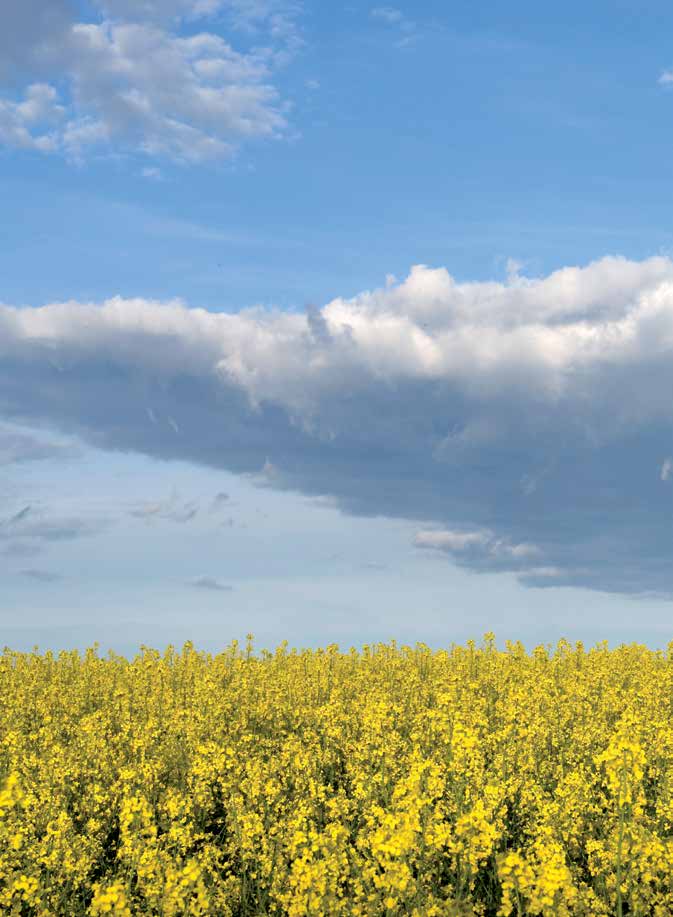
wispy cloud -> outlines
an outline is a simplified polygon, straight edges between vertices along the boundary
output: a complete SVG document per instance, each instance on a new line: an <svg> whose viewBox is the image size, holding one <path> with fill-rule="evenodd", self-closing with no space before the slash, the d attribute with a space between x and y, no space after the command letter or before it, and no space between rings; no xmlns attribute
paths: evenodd
<svg viewBox="0 0 673 917"><path fill-rule="evenodd" d="M42 553L48 545L96 536L108 529L112 523L111 518L89 518L82 516L65 516L53 513L41 507L28 504L0 519L0 554L6 557L29 557Z"/></svg>
<svg viewBox="0 0 673 917"><path fill-rule="evenodd" d="M155 181L162 181L164 178L163 172L159 168L155 167L146 167L141 170L142 177Z"/></svg>
<svg viewBox="0 0 673 917"><path fill-rule="evenodd" d="M62 578L60 574L45 570L39 569L25 569L21 571L21 575L36 582L45 583L53 583L60 580Z"/></svg>
<svg viewBox="0 0 673 917"><path fill-rule="evenodd" d="M231 501L229 494L225 492L220 492L215 495L211 503L210 510L211 513L216 513L229 506Z"/></svg>
<svg viewBox="0 0 673 917"><path fill-rule="evenodd" d="M13 527L27 519L33 512L32 506L27 505L10 517L4 524L7 528Z"/></svg>
<svg viewBox="0 0 673 917"><path fill-rule="evenodd" d="M186 523L195 518L199 511L199 503L191 501L182 501L175 491L171 496L163 500L151 502L145 502L130 509L129 514L136 518L145 520L160 519L180 523Z"/></svg>
<svg viewBox="0 0 673 917"><path fill-rule="evenodd" d="M71 540L94 535L100 533L108 524L107 520L94 520L77 517L70 517L52 516L42 511L34 511L31 507L27 507L4 522L0 521L0 541L5 540L27 539L36 541L51 542Z"/></svg>
<svg viewBox="0 0 673 917"><path fill-rule="evenodd" d="M417 28L415 21L408 18L402 10L396 7L390 6L378 6L371 9L370 14L371 19L391 28L395 30L400 37L394 42L397 47L403 47L408 45L415 39Z"/></svg>
<svg viewBox="0 0 673 917"><path fill-rule="evenodd" d="M23 540L15 540L3 545L0 549L0 554L6 557L13 558L24 558L36 556L43 551L39 543Z"/></svg>
<svg viewBox="0 0 673 917"><path fill-rule="evenodd" d="M401 10L397 8L389 6L380 6L372 9L370 14L373 19L381 21L387 24L394 25L402 23L405 19L405 17Z"/></svg>
<svg viewBox="0 0 673 917"><path fill-rule="evenodd" d="M222 583L216 579L205 576L201 576L190 581L189 585L195 588L210 591L225 592L229 592L233 591L233 587Z"/></svg>

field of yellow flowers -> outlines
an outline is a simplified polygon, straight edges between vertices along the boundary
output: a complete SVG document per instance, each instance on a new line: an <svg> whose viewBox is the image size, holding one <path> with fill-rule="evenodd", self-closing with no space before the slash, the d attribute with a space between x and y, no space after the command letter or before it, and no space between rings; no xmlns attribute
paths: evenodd
<svg viewBox="0 0 673 917"><path fill-rule="evenodd" d="M21 654L6 649L0 659L0 913L14 915L335 915L673 915L673 652L654 652L641 646L585 648L564 643L529 653L518 643L499 651L488 634L483 644L433 651L425 646L378 645L349 650L254 652L250 642L211 657L190 646L161 653L144 648L134 660L99 653Z"/></svg>

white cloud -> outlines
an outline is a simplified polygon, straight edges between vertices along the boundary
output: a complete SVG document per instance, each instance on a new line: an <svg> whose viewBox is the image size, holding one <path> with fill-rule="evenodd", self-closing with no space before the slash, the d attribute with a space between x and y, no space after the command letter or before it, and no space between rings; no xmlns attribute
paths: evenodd
<svg viewBox="0 0 673 917"><path fill-rule="evenodd" d="M110 0L103 10L113 18L97 22L72 22L50 38L41 32L32 36L37 44L30 46L26 33L26 55L37 51L39 41L41 66L45 79L28 86L23 97L8 95L0 99L0 145L58 153L80 161L92 151L111 151L190 163L229 157L240 143L251 138L281 136L287 125L287 110L272 82L273 70L296 40L292 32L294 9L271 3L246 12L238 3L182 2L127 3ZM269 42L245 53L236 51L220 34L210 31L184 33L170 20L180 16L198 18L226 10L238 26L263 30ZM64 87L59 98L55 82ZM12 9L9 17L20 15Z"/></svg>
<svg viewBox="0 0 673 917"><path fill-rule="evenodd" d="M563 395L580 396L586 372L608 373L613 369L666 355L673 344L673 263L662 257L639 263L608 257L585 268L567 268L524 284L456 283L446 270L416 266L402 283L333 302L306 315L254 308L232 314L190 309L179 301L163 303L140 299L112 298L100 306L69 302L36 309L0 307L0 354L7 356L42 346L65 372L65 360L90 350L122 364L169 374L179 364L188 372L205 373L240 387L254 405L267 400L281 405L309 425L322 400L342 389L345 380L382 385L394 380L440 381L458 386L463 394L490 402L509 390L554 403ZM464 446L497 440L501 426L496 417L476 414L449 431L449 442ZM673 411L668 397L653 398L650 404L642 405L636 377L631 388L620 393L620 416L631 404L653 416ZM528 387L532 381L541 386L534 393Z"/></svg>
<svg viewBox="0 0 673 917"><path fill-rule="evenodd" d="M666 70L661 73L658 80L658 83L663 86L670 86L673 82L673 70Z"/></svg>
<svg viewBox="0 0 673 917"><path fill-rule="evenodd" d="M673 461L670 457L666 458L662 465L660 473L660 477L661 481L667 481L670 479L673 472Z"/></svg>
<svg viewBox="0 0 673 917"><path fill-rule="evenodd" d="M610 256L583 268L567 267L541 278L513 278L505 282L458 283L446 270L416 266L405 280L298 314L260 308L214 314L179 303L113 298L102 304L60 303L37 309L0 307L0 399L7 415L49 424L105 447L199 462L255 477L260 484L331 496L346 512L407 518L419 524L418 547L433 548L476 570L510 570L535 585L571 583L626 592L672 591L670 511L653 470L669 452L673 406L673 262L663 257L636 262Z"/></svg>
<svg viewBox="0 0 673 917"><path fill-rule="evenodd" d="M277 105L277 93L265 80L268 73L265 61L252 55L239 55L218 36L205 34L186 39L172 37L158 29L145 25L93 26L78 25L72 32L76 64L71 70L75 109L84 115L70 121L62 133L62 145L70 155L81 156L89 145L108 142L158 157L195 162L223 157L231 153L237 140L248 137L276 134L285 127L285 119Z"/></svg>

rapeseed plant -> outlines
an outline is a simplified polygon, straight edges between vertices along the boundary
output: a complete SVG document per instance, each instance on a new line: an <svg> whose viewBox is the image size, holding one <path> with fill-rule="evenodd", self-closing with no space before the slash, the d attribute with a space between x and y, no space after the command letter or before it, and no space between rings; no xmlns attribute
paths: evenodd
<svg viewBox="0 0 673 917"><path fill-rule="evenodd" d="M492 634L482 643L433 652L426 646L375 645L342 653L335 645L322 650L254 652L251 639L214 656L197 652L191 644L161 653L144 647L134 660L97 651L0 655L0 914L42 917L93 915L199 915L203 917L258 917L263 914L318 917L543 915L547 917L673 914L673 647L657 653L640 646L586 648L564 642L527 653L518 642L498 651Z"/></svg>

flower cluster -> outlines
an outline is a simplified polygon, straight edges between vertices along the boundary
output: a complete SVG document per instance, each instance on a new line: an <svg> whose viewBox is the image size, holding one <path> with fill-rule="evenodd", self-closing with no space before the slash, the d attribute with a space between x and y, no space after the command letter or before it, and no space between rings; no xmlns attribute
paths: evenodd
<svg viewBox="0 0 673 917"><path fill-rule="evenodd" d="M0 913L30 917L97 915L156 915L336 917L478 915L482 917L640 914L661 916L673 914L673 661L673 648L658 653L641 646L583 648L565 643L528 652L518 643L498 651L490 634L482 644L441 650L383 644L345 652L333 645L322 650L259 652L233 644L217 656L200 653L190 644L161 653L145 648L132 660L99 651L21 654L6 650L0 657Z"/></svg>

